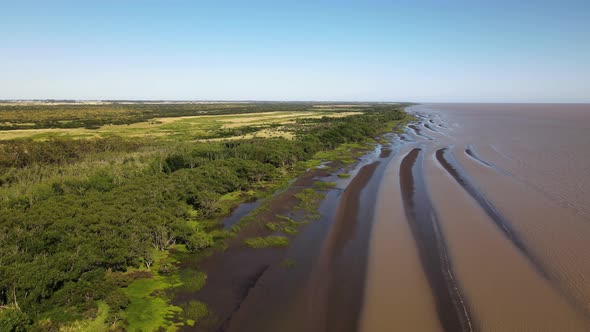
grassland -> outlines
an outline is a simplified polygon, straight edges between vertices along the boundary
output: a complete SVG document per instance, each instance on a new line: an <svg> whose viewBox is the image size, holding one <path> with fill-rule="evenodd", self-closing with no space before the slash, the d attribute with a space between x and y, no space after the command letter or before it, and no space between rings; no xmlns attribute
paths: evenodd
<svg viewBox="0 0 590 332"><path fill-rule="evenodd" d="M273 112L251 113L235 115L209 115L155 118L145 122L117 125L105 125L95 129L79 128L53 128L8 130L0 131L0 140L28 139L37 140L47 140L51 138L82 139L92 138L121 137L127 138L146 137L174 141L185 140L212 140L239 139L259 137L280 137L293 138L295 131L288 126L295 124L297 119L310 119L326 117L341 117L360 114L357 110L345 112L320 110L319 111L283 112ZM219 137L220 133L224 134L228 132L226 137Z"/></svg>

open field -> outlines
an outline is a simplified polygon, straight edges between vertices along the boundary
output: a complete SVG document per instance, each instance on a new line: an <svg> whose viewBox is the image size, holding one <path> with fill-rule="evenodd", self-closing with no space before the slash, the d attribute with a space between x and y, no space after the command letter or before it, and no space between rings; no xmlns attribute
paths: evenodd
<svg viewBox="0 0 590 332"><path fill-rule="evenodd" d="M297 103L275 102L155 102L125 102L121 101L113 102L65 102L61 103L24 101L13 103L0 102L0 130L38 129L59 128L78 128L97 129L106 125L124 125L150 121L157 118L164 118L207 115L220 115L229 114L233 115L250 113L273 112L345 111L381 109L400 105L377 104L364 104L352 103L345 105L335 105L328 103L317 103L303 102Z"/></svg>
<svg viewBox="0 0 590 332"><path fill-rule="evenodd" d="M293 137L293 130L285 126L294 124L299 119L316 119L324 117L342 117L359 114L359 111L342 111L315 110L295 112L282 111L272 112L262 112L233 115L211 115L189 116L155 118L145 122L119 125L105 125L96 129L80 128L53 128L6 130L0 131L0 140L24 139L45 140L52 138L70 138L74 139L95 138L102 138L115 136L124 137L149 137L170 140L186 140L207 139L268 137ZM216 137L221 132L228 135L224 137Z"/></svg>

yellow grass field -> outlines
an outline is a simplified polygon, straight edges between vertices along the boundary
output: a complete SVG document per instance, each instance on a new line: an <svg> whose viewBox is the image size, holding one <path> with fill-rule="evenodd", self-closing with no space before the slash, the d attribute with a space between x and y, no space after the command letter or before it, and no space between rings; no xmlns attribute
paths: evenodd
<svg viewBox="0 0 590 332"><path fill-rule="evenodd" d="M334 117L343 117L362 113L351 111L345 112L338 110L313 109L309 111L295 112L284 111L223 115L207 115L176 117L156 118L146 122L142 122L126 125L106 125L97 129L75 128L39 129L8 130L0 131L0 140L22 139L45 140L58 137L80 139L99 137L119 136L124 137L150 137L164 139L175 139L200 140L216 130L225 129L237 129L248 126L262 127L257 131L242 135L221 138L230 139L260 137L283 137L290 138L294 135L287 131L282 130L282 125L293 123L298 119L309 118ZM263 127L274 125L273 129Z"/></svg>

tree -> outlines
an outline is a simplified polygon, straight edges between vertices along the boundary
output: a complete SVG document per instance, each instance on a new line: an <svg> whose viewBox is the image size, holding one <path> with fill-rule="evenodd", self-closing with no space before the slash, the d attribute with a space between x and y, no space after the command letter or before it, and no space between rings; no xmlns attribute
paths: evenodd
<svg viewBox="0 0 590 332"><path fill-rule="evenodd" d="M27 331L31 321L27 314L23 312L15 306L0 306L0 331L13 332L22 332Z"/></svg>

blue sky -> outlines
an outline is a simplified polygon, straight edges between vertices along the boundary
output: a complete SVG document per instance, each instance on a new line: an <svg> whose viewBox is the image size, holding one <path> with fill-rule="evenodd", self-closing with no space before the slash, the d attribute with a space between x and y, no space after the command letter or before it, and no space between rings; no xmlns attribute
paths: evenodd
<svg viewBox="0 0 590 332"><path fill-rule="evenodd" d="M0 99L41 98L94 99L301 100L535 102L590 102L590 1L255 1L25 1L0 0Z"/></svg>

